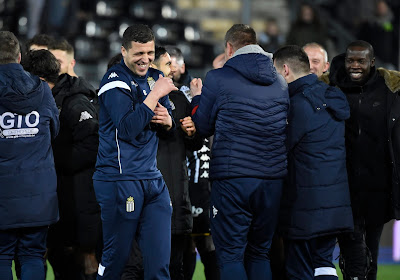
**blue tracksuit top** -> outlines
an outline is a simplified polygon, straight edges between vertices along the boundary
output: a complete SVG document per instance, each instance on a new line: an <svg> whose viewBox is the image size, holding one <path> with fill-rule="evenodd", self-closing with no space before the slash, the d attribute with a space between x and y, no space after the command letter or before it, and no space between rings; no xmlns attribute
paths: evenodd
<svg viewBox="0 0 400 280"><path fill-rule="evenodd" d="M0 64L0 229L5 229L29 227L44 226L57 222L58 216L57 181L51 142L58 135L59 127L58 110L50 89L46 82L41 81L37 76L32 75L25 71L19 63Z"/></svg>
<svg viewBox="0 0 400 280"><path fill-rule="evenodd" d="M156 158L158 143L157 130L164 130L160 126L149 123L155 113L143 103L143 102L161 73L160 71L150 68L146 75L142 77L135 75L125 64L122 59L121 63L110 68L102 79L98 93L99 97L100 110L99 117L99 146L95 172L92 179L105 181L126 180L141 180L158 178L162 176L157 167ZM166 107L171 115L171 108L167 95L158 101L165 107Z"/></svg>
<svg viewBox="0 0 400 280"><path fill-rule="evenodd" d="M252 52L235 55L226 62L223 68L210 71L205 79L201 95L193 98L192 102L193 112L192 118L196 126L197 132L206 137L214 134L212 149L212 155L210 163L210 179L224 179L244 177L268 179L279 179L284 177L287 171L285 138L286 120L289 104L289 97L287 85L282 76L278 75L273 65L272 59L256 45L251 45L247 47L259 52Z"/></svg>

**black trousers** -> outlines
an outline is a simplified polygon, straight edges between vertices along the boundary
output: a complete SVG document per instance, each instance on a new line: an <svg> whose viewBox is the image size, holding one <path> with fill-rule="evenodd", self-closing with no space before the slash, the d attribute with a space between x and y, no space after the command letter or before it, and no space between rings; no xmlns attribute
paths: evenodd
<svg viewBox="0 0 400 280"><path fill-rule="evenodd" d="M183 258L185 246L190 235L183 234L181 235L171 235L171 253L169 269L170 275L171 280L184 280L183 271ZM134 241L132 247L129 259L125 267L124 271L121 277L121 280L140 280L144 279L143 261L141 252L138 245L136 241Z"/></svg>
<svg viewBox="0 0 400 280"><path fill-rule="evenodd" d="M350 277L359 277L359 279L376 280L377 278L377 262L379 250L379 244L384 225L385 224L373 225L368 225L362 217L355 217L354 220L355 225L354 232L340 235L338 238L341 254L344 260L344 280L351 279Z"/></svg>
<svg viewBox="0 0 400 280"><path fill-rule="evenodd" d="M202 262L204 266L204 272L206 280L220 280L219 270L216 257L215 248L212 239L212 235L195 235L190 237L185 248L184 258L183 262L184 266L184 280L191 280L193 276L196 265L196 253L195 249L197 248Z"/></svg>

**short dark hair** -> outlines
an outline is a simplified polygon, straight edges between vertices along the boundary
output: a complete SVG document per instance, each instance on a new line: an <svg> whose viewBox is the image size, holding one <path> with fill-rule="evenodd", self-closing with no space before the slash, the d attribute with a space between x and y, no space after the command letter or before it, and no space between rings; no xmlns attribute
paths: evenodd
<svg viewBox="0 0 400 280"><path fill-rule="evenodd" d="M32 45L45 46L49 47L49 45L53 43L54 39L55 38L50 35L44 34L37 34L26 42L25 44L26 52L29 52L30 48Z"/></svg>
<svg viewBox="0 0 400 280"><path fill-rule="evenodd" d="M18 63L18 60L20 52L20 45L18 40L15 35L11 32L7 31L0 31L0 64L17 63Z"/></svg>
<svg viewBox="0 0 400 280"><path fill-rule="evenodd" d="M257 41L256 34L253 28L248 25L242 24L235 24L226 32L225 39L225 45L229 42L233 47L236 50L247 45L253 44L257 44Z"/></svg>
<svg viewBox="0 0 400 280"><path fill-rule="evenodd" d="M165 46L165 47L167 51L171 57L175 57L179 65L184 63L184 57L182 52L178 47L170 45Z"/></svg>
<svg viewBox="0 0 400 280"><path fill-rule="evenodd" d="M155 57L153 63L158 64L160 57L166 54L167 52L166 48L162 46L157 46L156 44L155 49Z"/></svg>
<svg viewBox="0 0 400 280"><path fill-rule="evenodd" d="M147 25L141 24L135 24L131 26L130 26L124 31L122 41L122 46L128 51L131 47L131 42L146 43L151 41L155 41L155 37L153 32Z"/></svg>
<svg viewBox="0 0 400 280"><path fill-rule="evenodd" d="M52 43L48 46L49 50L59 50L66 51L67 54L71 54L74 55L74 49L72 45L64 38L60 38L52 41Z"/></svg>
<svg viewBox="0 0 400 280"><path fill-rule="evenodd" d="M297 45L288 45L278 49L273 55L273 59L275 63L278 67L282 67L286 63L291 69L294 73L301 74L305 74L310 72L310 65L309 60L307 55L301 47Z"/></svg>
<svg viewBox="0 0 400 280"><path fill-rule="evenodd" d="M27 55L26 59L24 62L24 66L25 70L44 79L46 81L51 83L56 84L59 76L60 67L60 63L56 58L50 51L44 49L42 50L38 50L30 51Z"/></svg>
<svg viewBox="0 0 400 280"><path fill-rule="evenodd" d="M346 54L348 50L348 49L352 47L362 47L369 50L370 59L372 60L374 57L374 50L371 44L365 41L361 40L357 40L352 42L346 47Z"/></svg>
<svg viewBox="0 0 400 280"><path fill-rule="evenodd" d="M108 70L113 66L120 63L122 59L123 58L122 53L117 53L119 54L114 55L109 61L107 65L107 70Z"/></svg>

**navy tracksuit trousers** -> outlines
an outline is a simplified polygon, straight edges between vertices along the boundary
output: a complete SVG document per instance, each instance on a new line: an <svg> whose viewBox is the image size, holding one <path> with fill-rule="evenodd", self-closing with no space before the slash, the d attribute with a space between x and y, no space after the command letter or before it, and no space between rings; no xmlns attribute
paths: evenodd
<svg viewBox="0 0 400 280"><path fill-rule="evenodd" d="M220 269L221 280L256 280L264 279L268 280L272 278L269 259L269 252L278 217L283 180L271 180L252 178L235 178L224 180L216 180L212 182L211 199L211 209L210 213L211 231L216 250L217 259Z"/></svg>
<svg viewBox="0 0 400 280"><path fill-rule="evenodd" d="M132 240L136 237L143 256L144 275L144 279L170 279L169 272L169 265L171 242L171 221L172 207L168 189L162 178L151 180L123 181L110 182L93 180L97 200L101 208L101 214L103 229L103 238L104 246L102 258L99 267L97 280L111 280L120 279L125 265L128 259L132 246Z"/></svg>

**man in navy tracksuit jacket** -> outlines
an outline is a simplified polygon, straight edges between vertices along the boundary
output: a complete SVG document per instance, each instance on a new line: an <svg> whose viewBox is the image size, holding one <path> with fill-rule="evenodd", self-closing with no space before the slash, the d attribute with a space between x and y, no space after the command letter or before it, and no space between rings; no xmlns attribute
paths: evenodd
<svg viewBox="0 0 400 280"><path fill-rule="evenodd" d="M203 88L199 79L194 79L191 84L194 95L202 94L193 98L193 119L198 133L206 137L214 134L210 167L210 177L212 181L211 198L211 232L215 244L218 262L221 269L221 279L271 279L269 259L269 251L278 216L283 179L286 175L286 157L285 136L286 120L289 103L287 86L283 78L277 74L273 66L271 55L263 51L256 43L256 34L250 26L235 23L228 31L225 38L226 44L225 54L229 59L222 68L211 71L207 74Z"/></svg>
<svg viewBox="0 0 400 280"><path fill-rule="evenodd" d="M334 280L338 279L335 267L332 262L332 256L336 241L337 234L351 231L353 227L352 214L346 168L345 131L344 121L350 116L350 109L345 96L339 89L331 87L320 81L315 74L310 74L310 64L306 53L298 46L285 46L274 53L274 63L277 70L289 84L290 106L287 131L288 161L288 179L284 187L281 205L280 222L280 228L285 239L286 263L286 274L288 279L310 280L315 279Z"/></svg>
<svg viewBox="0 0 400 280"><path fill-rule="evenodd" d="M51 142L57 135L59 128L58 111L49 86L38 77L25 72L20 64L21 55L18 39L10 32L0 30L0 176L0 279L9 280L13 279L11 271L12 260L16 254L21 265L21 279L25 280L29 279L36 280L45 278L44 263L44 257L46 250L46 238L49 225L58 221L57 181Z"/></svg>
<svg viewBox="0 0 400 280"><path fill-rule="evenodd" d="M104 249L98 272L98 279L119 279L129 256L132 240L136 237L143 255L145 279L169 279L168 269L170 253L171 215L172 209L169 194L161 174L157 168L156 159L158 140L156 133L170 130L174 126L167 94L176 89L170 78L162 77L161 72L148 67L155 58L154 33L145 25L137 24L127 28L123 35L121 51L123 56L121 63L110 68L102 80L98 94L100 106L99 129L100 140L95 173L93 177L96 196L101 208Z"/></svg>

